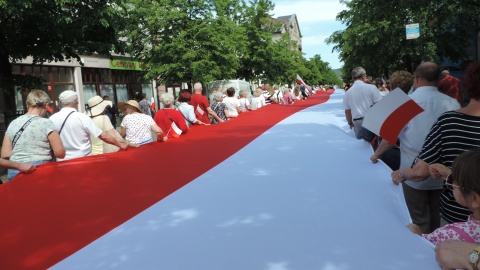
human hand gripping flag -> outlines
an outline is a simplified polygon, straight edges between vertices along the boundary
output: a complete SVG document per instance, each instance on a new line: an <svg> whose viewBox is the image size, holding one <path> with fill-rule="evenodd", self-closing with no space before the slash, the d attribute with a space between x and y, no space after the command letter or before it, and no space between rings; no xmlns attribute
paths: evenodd
<svg viewBox="0 0 480 270"><path fill-rule="evenodd" d="M150 108L155 111L155 107L156 107L154 98L152 97L151 96L151 101Z"/></svg>
<svg viewBox="0 0 480 270"><path fill-rule="evenodd" d="M424 111L424 110L399 88L397 88L384 97L370 108L364 118L362 126L367 129L386 140L392 144L396 144L400 132L407 123L417 115Z"/></svg>

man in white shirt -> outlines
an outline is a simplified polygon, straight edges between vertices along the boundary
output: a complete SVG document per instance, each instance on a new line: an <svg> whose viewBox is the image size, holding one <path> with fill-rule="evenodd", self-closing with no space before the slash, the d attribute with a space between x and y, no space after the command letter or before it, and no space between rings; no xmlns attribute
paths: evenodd
<svg viewBox="0 0 480 270"><path fill-rule="evenodd" d="M454 99L440 92L437 87L439 81L440 69L437 64L430 62L424 62L417 67L414 74L414 81L415 91L408 96L425 110L413 118L402 130L399 135L401 152L400 163L400 170L392 172L392 180L396 183L402 183L405 200L413 222L421 227L423 233L430 233L440 226L440 195L443 188L443 182L432 178L419 182L409 181L407 176L402 174L402 168L411 167L414 161L420 152L427 136L431 128L441 114L447 111L456 110L460 108L459 103ZM388 142L383 140L371 158L372 162L376 163L383 153L393 147L393 142Z"/></svg>
<svg viewBox="0 0 480 270"><path fill-rule="evenodd" d="M78 97L77 93L71 90L67 90L60 94L59 99L63 108L58 112L54 114L49 118L54 124L66 149L66 153L65 158L56 160L58 161L66 160L92 155L92 146L90 136L97 137L107 143L115 145L124 150L128 144L126 141L118 137L113 137L108 133L104 132L95 125L91 118L84 114L77 111L78 105Z"/></svg>
<svg viewBox="0 0 480 270"><path fill-rule="evenodd" d="M381 99L381 97L375 85L365 83L366 79L366 71L361 67L357 67L352 70L351 74L354 81L353 85L345 94L343 102L345 112L345 116L351 130L353 128L357 139L361 139L361 130L363 119L365 115L372 105Z"/></svg>

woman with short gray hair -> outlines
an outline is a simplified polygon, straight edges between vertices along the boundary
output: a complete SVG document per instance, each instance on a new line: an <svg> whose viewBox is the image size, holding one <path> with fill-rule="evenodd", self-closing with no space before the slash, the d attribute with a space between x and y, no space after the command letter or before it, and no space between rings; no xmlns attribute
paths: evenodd
<svg viewBox="0 0 480 270"><path fill-rule="evenodd" d="M226 104L223 103L223 94L220 92L214 92L213 94L214 98L214 102L211 105L212 110L219 116L219 118L225 121L229 119L230 118L236 117L229 114ZM220 122L214 118L211 119L211 124L217 124Z"/></svg>
<svg viewBox="0 0 480 270"><path fill-rule="evenodd" d="M247 97L247 93L246 90L243 89L239 91L239 100L240 106L239 106L243 113L244 112L251 111L251 106L249 101Z"/></svg>

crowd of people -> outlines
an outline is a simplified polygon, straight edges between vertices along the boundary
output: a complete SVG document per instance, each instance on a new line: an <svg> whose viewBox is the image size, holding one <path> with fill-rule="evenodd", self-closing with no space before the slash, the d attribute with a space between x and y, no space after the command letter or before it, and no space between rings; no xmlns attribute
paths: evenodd
<svg viewBox="0 0 480 270"><path fill-rule="evenodd" d="M32 173L37 166L47 162L68 160L93 155L114 152L131 147L137 147L154 141L163 142L187 133L192 125L206 125L222 123L249 111L256 110L270 103L290 105L294 103L289 88L283 89L283 94L279 96L279 87L274 86L270 95L270 85L265 85L255 90L254 97L249 97L246 91L241 89L236 97L236 89L232 88L214 93L214 100L211 107L207 98L202 95L203 88L201 83L195 83L193 96L187 89L180 91L177 101L170 92L162 94L160 98L161 109L155 111L145 94L141 94L135 99L120 103L118 107L124 114L118 132L116 125L117 108L110 100L108 96L94 96L87 101L85 113L78 112L78 95L75 91L69 90L63 92L58 96L62 109L48 118L45 117L50 100L49 96L44 91L34 90L29 93L26 101L27 113L16 119L8 126L1 150L0 167L8 168L7 181L11 180L19 173ZM312 95L315 90L307 91L305 95ZM262 94L265 88L268 95Z"/></svg>
<svg viewBox="0 0 480 270"><path fill-rule="evenodd" d="M440 72L439 66L432 62L425 62L419 65L413 74L403 71L395 72L389 80L394 91L397 87L408 94L424 111L411 119L401 131L396 142L380 141L370 159L374 164L393 148L401 150L397 161L398 167L392 168L391 179L394 184L401 184L406 203L413 223L408 226L413 232L422 236L436 245L436 259L444 269L479 269L480 241L480 144L480 79L480 61L470 63L464 74L464 89L470 100L466 106L462 106L464 101L459 80L449 75L448 71ZM386 91L385 80L376 85L367 81L366 71L359 67L352 70L353 85L349 86L344 98L345 117L351 129L353 128L356 137L371 142L372 138L365 136L365 130L362 126L363 119L370 108L384 96L382 92Z"/></svg>

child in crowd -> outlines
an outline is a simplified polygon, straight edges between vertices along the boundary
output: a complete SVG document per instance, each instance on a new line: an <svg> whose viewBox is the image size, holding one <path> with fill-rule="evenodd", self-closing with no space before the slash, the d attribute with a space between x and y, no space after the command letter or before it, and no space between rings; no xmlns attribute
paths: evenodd
<svg viewBox="0 0 480 270"><path fill-rule="evenodd" d="M468 221L449 224L441 227L429 234L421 234L420 227L412 223L407 227L413 232L424 237L435 245L447 240L458 240L480 244L480 182L478 181L480 178L480 149L475 149L463 153L455 159L453 163L451 173L446 177L445 184L447 188L452 189L456 201L460 204L468 208L473 212ZM439 176L444 174L449 169L444 166L437 164L433 164L432 176Z"/></svg>
<svg viewBox="0 0 480 270"><path fill-rule="evenodd" d="M293 103L293 99L290 93L290 89L289 88L285 88L284 91L283 98L285 106L286 105L292 105Z"/></svg>

